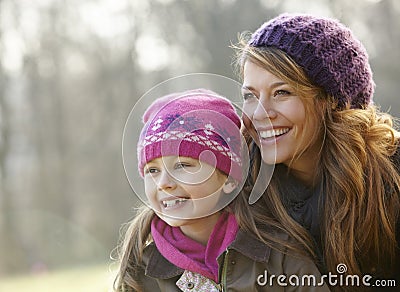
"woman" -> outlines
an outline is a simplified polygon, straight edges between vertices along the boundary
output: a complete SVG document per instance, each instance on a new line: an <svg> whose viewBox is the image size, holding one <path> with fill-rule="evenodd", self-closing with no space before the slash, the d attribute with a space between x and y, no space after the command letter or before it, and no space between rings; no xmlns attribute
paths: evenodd
<svg viewBox="0 0 400 292"><path fill-rule="evenodd" d="M246 184L254 189L249 199L253 200L260 190L263 195L251 208L257 225L262 227L265 221L285 230L300 243L315 258L323 273L335 273L340 264L346 265L346 275L370 275L376 278L392 279L400 274L399 263L399 217L400 169L399 132L393 126L393 118L379 111L372 101L374 84L366 50L349 29L335 20L300 14L283 14L265 23L247 40L244 35L236 48L238 69L243 82L242 90L244 101L243 118L248 134L252 168ZM269 184L265 186L265 174L262 170L264 165L275 165L275 171ZM260 227L260 234L267 241L274 242L278 240L265 235ZM299 246L287 246L291 251L299 250Z"/></svg>

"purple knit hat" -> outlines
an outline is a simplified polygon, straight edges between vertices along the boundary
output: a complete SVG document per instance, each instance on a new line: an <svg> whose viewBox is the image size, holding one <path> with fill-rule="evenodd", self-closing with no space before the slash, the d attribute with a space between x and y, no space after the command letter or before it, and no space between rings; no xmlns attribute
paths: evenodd
<svg viewBox="0 0 400 292"><path fill-rule="evenodd" d="M212 91L203 89L196 89L164 96L152 103L143 116L144 127L140 135L138 146L139 173L143 176L144 165L154 159L164 156L182 156L194 158L212 165L238 181L242 182L241 139L240 131L241 121L230 101Z"/></svg>
<svg viewBox="0 0 400 292"><path fill-rule="evenodd" d="M301 14L289 14L285 13L263 24L252 36L249 45L255 47L274 47L283 51L291 57L295 62L301 66L312 82L323 88L337 100L339 108L345 108L346 103L350 104L352 108L365 108L371 103L375 85L373 80L366 50L359 40L357 40L350 30L336 20Z"/></svg>

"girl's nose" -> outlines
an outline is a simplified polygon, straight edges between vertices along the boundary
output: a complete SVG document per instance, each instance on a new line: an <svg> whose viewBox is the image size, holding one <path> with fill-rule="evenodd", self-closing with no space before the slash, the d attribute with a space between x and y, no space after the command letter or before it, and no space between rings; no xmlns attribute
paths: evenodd
<svg viewBox="0 0 400 292"><path fill-rule="evenodd" d="M176 183L171 174L166 171L164 171L161 175L157 183L157 186L159 191L175 189L176 187Z"/></svg>

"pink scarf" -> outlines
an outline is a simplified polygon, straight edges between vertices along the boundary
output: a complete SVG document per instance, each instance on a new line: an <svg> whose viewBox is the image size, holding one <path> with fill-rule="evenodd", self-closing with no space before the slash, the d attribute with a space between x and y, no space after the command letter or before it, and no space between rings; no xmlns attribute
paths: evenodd
<svg viewBox="0 0 400 292"><path fill-rule="evenodd" d="M206 246L184 235L179 227L172 227L167 224L157 216L153 219L151 226L151 233L157 248L162 255L169 261L175 265L183 269L198 273L218 283L218 267L217 258L230 244L235 239L238 229L238 225L234 215L230 213L223 212L216 223Z"/></svg>

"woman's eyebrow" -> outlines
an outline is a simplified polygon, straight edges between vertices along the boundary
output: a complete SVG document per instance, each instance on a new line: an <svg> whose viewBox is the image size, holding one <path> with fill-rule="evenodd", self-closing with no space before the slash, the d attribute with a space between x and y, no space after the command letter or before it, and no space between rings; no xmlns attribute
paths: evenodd
<svg viewBox="0 0 400 292"><path fill-rule="evenodd" d="M281 81L276 81L278 82L274 82L268 86L271 88L274 88L285 85L289 85L285 82ZM241 88L245 90L254 91L258 91L256 90L250 85L242 85L242 87Z"/></svg>

